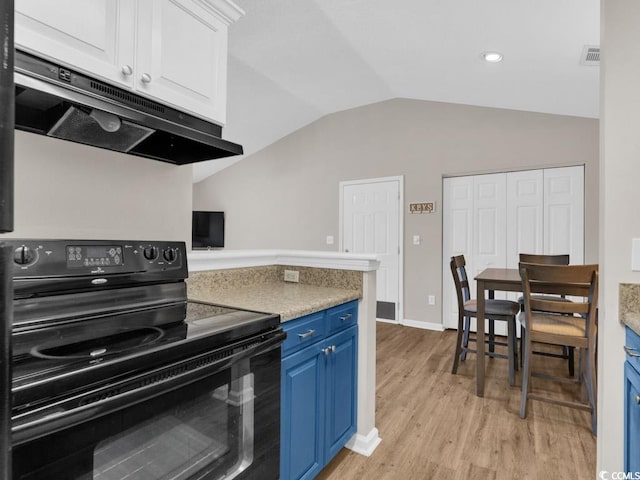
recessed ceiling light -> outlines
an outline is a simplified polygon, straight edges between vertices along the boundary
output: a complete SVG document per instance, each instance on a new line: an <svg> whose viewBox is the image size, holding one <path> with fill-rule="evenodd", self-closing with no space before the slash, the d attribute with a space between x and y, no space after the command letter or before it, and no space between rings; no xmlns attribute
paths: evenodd
<svg viewBox="0 0 640 480"><path fill-rule="evenodd" d="M482 58L486 61L492 63L497 63L502 61L503 60L503 56L500 52L489 51L482 54Z"/></svg>

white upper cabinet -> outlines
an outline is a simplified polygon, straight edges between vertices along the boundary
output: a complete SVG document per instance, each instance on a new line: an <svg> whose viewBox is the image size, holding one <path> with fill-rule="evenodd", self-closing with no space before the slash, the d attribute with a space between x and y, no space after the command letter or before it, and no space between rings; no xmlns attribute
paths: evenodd
<svg viewBox="0 0 640 480"><path fill-rule="evenodd" d="M16 46L24 50L50 59L113 84L224 125L226 114L227 40L228 25L239 18L244 12L227 0L57 0L15 0Z"/></svg>

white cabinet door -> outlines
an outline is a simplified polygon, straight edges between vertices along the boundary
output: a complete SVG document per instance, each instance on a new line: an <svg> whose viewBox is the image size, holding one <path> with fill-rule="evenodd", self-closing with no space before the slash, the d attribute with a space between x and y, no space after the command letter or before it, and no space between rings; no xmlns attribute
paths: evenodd
<svg viewBox="0 0 640 480"><path fill-rule="evenodd" d="M570 254L570 263L575 264L584 264L584 167L549 168L544 170L544 254Z"/></svg>
<svg viewBox="0 0 640 480"><path fill-rule="evenodd" d="M226 115L227 50L228 24L241 15L241 11L222 0L213 3L192 0L16 0L16 45L23 50L49 59L108 82L223 125ZM219 13L218 8L224 8L224 13Z"/></svg>
<svg viewBox="0 0 640 480"><path fill-rule="evenodd" d="M225 123L226 101L227 42L227 26L222 20L194 0L140 0L138 13L137 58L134 86L140 93L213 120L221 124Z"/></svg>
<svg viewBox="0 0 640 480"><path fill-rule="evenodd" d="M16 46L26 51L61 63L73 69L101 77L123 86L132 88L132 76L125 74L127 65L133 72L135 36L135 2L128 0L15 0Z"/></svg>

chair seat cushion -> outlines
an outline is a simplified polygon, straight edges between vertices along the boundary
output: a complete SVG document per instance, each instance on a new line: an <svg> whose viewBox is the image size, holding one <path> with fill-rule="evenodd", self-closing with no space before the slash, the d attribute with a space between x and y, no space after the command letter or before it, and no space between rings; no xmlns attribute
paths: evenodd
<svg viewBox="0 0 640 480"><path fill-rule="evenodd" d="M505 300L487 299L485 302L485 316L494 315L515 316L520 311L520 307L518 303L513 301ZM477 302L475 299L465 302L464 306L464 310L473 314L477 313Z"/></svg>
<svg viewBox="0 0 640 480"><path fill-rule="evenodd" d="M518 319L525 328L531 331L559 335L579 337L585 337L586 323L583 317L535 312L532 313L530 322L525 312L521 312L518 316Z"/></svg>

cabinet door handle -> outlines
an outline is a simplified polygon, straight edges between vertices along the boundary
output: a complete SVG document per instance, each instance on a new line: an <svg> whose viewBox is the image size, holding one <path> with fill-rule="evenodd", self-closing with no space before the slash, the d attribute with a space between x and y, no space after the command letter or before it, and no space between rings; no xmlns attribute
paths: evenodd
<svg viewBox="0 0 640 480"><path fill-rule="evenodd" d="M322 351L325 355L325 356L329 355L330 351L331 353L331 348L329 347L325 347L327 348L322 349Z"/></svg>
<svg viewBox="0 0 640 480"><path fill-rule="evenodd" d="M336 351L336 347L337 346L333 345L330 347L331 351L331 352L335 352Z"/></svg>
<svg viewBox="0 0 640 480"><path fill-rule="evenodd" d="M350 320L353 316L352 314L348 314L346 315L345 315L340 318L342 322L343 321L347 321Z"/></svg>
<svg viewBox="0 0 640 480"><path fill-rule="evenodd" d="M635 401L637 405L640 405L640 395L636 395L635 397Z"/></svg>
<svg viewBox="0 0 640 480"><path fill-rule="evenodd" d="M124 65L121 70L123 75L128 76L130 76L133 72L133 70L131 66L129 65Z"/></svg>
<svg viewBox="0 0 640 480"><path fill-rule="evenodd" d="M640 353L639 353L633 348L625 345L623 347L625 351L629 356L638 358L639 356L640 358Z"/></svg>
<svg viewBox="0 0 640 480"><path fill-rule="evenodd" d="M141 80L143 83L147 83L147 84L151 82L152 81L152 77L147 73L143 73L141 76Z"/></svg>
<svg viewBox="0 0 640 480"><path fill-rule="evenodd" d="M304 339L311 336L315 334L316 332L316 331L312 329L304 333L298 334L298 335L300 339Z"/></svg>

